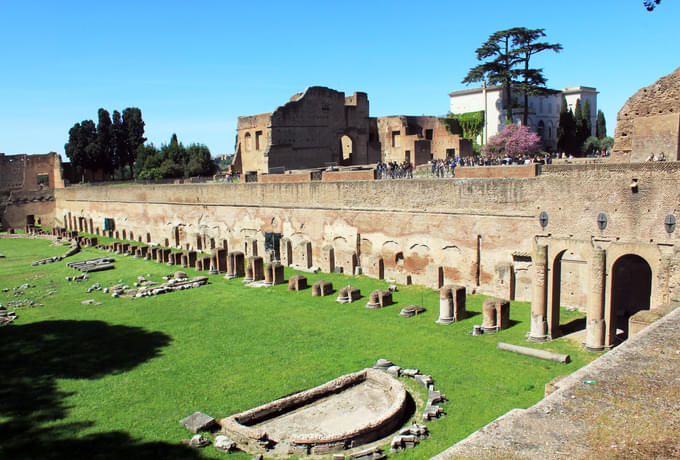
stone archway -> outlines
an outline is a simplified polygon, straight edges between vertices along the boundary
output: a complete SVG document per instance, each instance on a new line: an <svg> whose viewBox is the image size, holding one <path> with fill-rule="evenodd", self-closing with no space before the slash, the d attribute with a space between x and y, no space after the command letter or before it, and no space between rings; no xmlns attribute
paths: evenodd
<svg viewBox="0 0 680 460"><path fill-rule="evenodd" d="M353 139L349 135L345 134L340 137L340 154L339 163L343 165L348 165L352 164L353 157L354 143Z"/></svg>
<svg viewBox="0 0 680 460"><path fill-rule="evenodd" d="M554 257L551 268L551 301L548 307L547 317L548 325L548 333L553 339L563 335L560 326L560 307L564 306L578 309L582 311L586 310L588 277L587 262L577 252L567 249L563 249ZM585 323L580 326L585 328Z"/></svg>
<svg viewBox="0 0 680 460"><path fill-rule="evenodd" d="M636 254L627 254L618 258L614 263L612 269L611 294L611 305L609 316L610 327L613 335L619 340L627 340L629 318L640 310L649 310L651 305L652 279L652 270L650 264L642 257Z"/></svg>

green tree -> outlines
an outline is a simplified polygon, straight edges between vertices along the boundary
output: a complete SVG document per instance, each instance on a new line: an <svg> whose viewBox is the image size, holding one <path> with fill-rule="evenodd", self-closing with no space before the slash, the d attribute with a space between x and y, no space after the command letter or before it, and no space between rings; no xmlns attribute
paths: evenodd
<svg viewBox="0 0 680 460"><path fill-rule="evenodd" d="M131 171L134 170L135 157L138 147L142 146L147 139L143 136L145 123L142 118L142 114L140 108L127 108L123 110L122 119L122 124L126 142L126 149L123 157L120 158L122 165L128 165Z"/></svg>
<svg viewBox="0 0 680 460"><path fill-rule="evenodd" d="M123 170L128 164L128 159L127 136L126 136L120 112L114 109L112 116L112 126L114 159L113 162L115 169Z"/></svg>
<svg viewBox="0 0 680 460"><path fill-rule="evenodd" d="M505 95L506 107L506 120L512 124L512 90L517 78L516 65L521 62L521 58L512 47L513 40L518 36L521 28L512 28L493 33L482 46L475 50L478 61L487 61L470 69L462 83L467 84L486 80L489 84L502 86Z"/></svg>
<svg viewBox="0 0 680 460"><path fill-rule="evenodd" d="M589 136L585 141L582 147L582 151L588 154L597 153L600 149L600 141L597 137L593 136Z"/></svg>
<svg viewBox="0 0 680 460"><path fill-rule="evenodd" d="M186 177L199 176L206 176L214 174L216 166L212 159L211 154L207 146L200 144L193 144L186 148L188 161L186 165L185 173Z"/></svg>
<svg viewBox="0 0 680 460"><path fill-rule="evenodd" d="M73 127L69 131L69 138L64 147L65 153L69 159L73 167L81 173L87 160L85 157L85 148L87 145L83 135L81 123L75 123Z"/></svg>
<svg viewBox="0 0 680 460"><path fill-rule="evenodd" d="M530 60L532 56L544 51L549 50L559 53L563 49L562 45L557 43L553 44L545 42L536 42L545 36L544 28L535 29L517 28L513 38L514 53L520 57L521 61L522 67L519 73L521 80L517 86L523 95L523 113L522 124L526 126L528 123L528 115L529 111L528 102L528 95L552 94L555 92L546 88L547 81L543 74L542 69L530 68Z"/></svg>
<svg viewBox="0 0 680 460"><path fill-rule="evenodd" d="M580 150L580 148L588 137L589 137L590 133L588 130L587 122L584 118L584 114L580 98L575 101L576 103L574 108L575 130L575 140L574 145L576 148L576 150Z"/></svg>
<svg viewBox="0 0 680 460"><path fill-rule="evenodd" d="M70 159L72 166L75 168L79 175L83 175L85 169L95 169L97 166L97 158L98 152L96 130L96 126L92 120L85 120L80 123L76 123L69 131L69 139L64 148L66 156Z"/></svg>
<svg viewBox="0 0 680 460"><path fill-rule="evenodd" d="M583 141L592 135L592 125L590 104L588 99L585 100L581 108L582 114L583 136L585 137Z"/></svg>
<svg viewBox="0 0 680 460"><path fill-rule="evenodd" d="M169 144L162 147L164 157L171 160L175 163L179 165L186 165L188 158L186 150L182 143L179 142L176 134L173 133Z"/></svg>
<svg viewBox="0 0 680 460"><path fill-rule="evenodd" d="M599 109L597 113L596 126L596 137L600 139L604 138L606 135L606 123L604 113L600 110Z"/></svg>
<svg viewBox="0 0 680 460"><path fill-rule="evenodd" d="M96 129L96 143L97 147L95 163L96 169L100 169L105 173L110 176L113 172L115 168L115 147L113 127L109 112L102 108L98 109L98 123Z"/></svg>
<svg viewBox="0 0 680 460"><path fill-rule="evenodd" d="M137 150L136 155L134 174L134 178L145 179L153 179L154 174L150 173L151 170L158 168L161 162L160 151L152 144L141 145Z"/></svg>
<svg viewBox="0 0 680 460"><path fill-rule="evenodd" d="M531 57L543 51L550 50L558 52L562 49L562 45L536 41L545 36L544 29L528 29L521 26L496 32L491 35L485 43L475 51L479 61L487 61L470 69L462 83L471 83L485 80L494 85L502 85L506 104L506 121L512 124L513 89L519 90L524 96L523 125L528 123L528 95L552 93L545 86L546 80L541 69L531 68L530 63Z"/></svg>
<svg viewBox="0 0 680 460"><path fill-rule="evenodd" d="M569 108L565 97L563 95L559 119L557 138L557 147L560 152L573 153L575 152L575 143L576 125L573 112Z"/></svg>
<svg viewBox="0 0 680 460"><path fill-rule="evenodd" d="M614 138L607 136L606 136L601 139L600 140L600 149L603 150L608 151L612 149L614 145Z"/></svg>
<svg viewBox="0 0 680 460"><path fill-rule="evenodd" d="M161 178L178 178L183 176L184 172L184 168L180 165L169 159L165 159L161 164L158 169L159 174Z"/></svg>

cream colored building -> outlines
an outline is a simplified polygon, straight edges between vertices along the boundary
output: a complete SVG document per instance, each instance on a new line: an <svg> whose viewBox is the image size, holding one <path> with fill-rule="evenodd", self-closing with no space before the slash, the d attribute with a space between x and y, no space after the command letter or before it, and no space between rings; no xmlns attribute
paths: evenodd
<svg viewBox="0 0 680 460"><path fill-rule="evenodd" d="M557 93L539 96L529 96L528 101L529 109L528 126L543 139L545 148L553 149L557 148L557 131L562 100L564 96L570 109L574 110L579 98L582 104L589 100L592 135L595 135L597 111L597 96L598 92L594 87L576 86L563 89ZM484 135L477 142L482 143L498 133L506 123L506 113L507 103L501 86L490 86L450 92L450 113L457 114L479 111L486 111ZM523 114L523 107L514 107L513 112L513 120L516 124L521 122ZM523 99L521 95L516 94L517 102L522 103Z"/></svg>

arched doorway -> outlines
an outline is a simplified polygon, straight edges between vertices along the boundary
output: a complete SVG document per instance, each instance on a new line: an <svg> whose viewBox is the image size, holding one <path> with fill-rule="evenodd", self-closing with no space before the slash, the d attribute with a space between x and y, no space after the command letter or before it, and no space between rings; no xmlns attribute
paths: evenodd
<svg viewBox="0 0 680 460"><path fill-rule="evenodd" d="M614 264L612 270L610 325L610 334L620 340L628 339L630 317L641 310L650 310L650 305L652 282L652 269L645 259L635 254L627 254L617 259Z"/></svg>
<svg viewBox="0 0 680 460"><path fill-rule="evenodd" d="M351 137L345 134L340 139L340 153L341 151L340 164L347 165L351 164L352 160L353 146L353 142Z"/></svg>
<svg viewBox="0 0 680 460"><path fill-rule="evenodd" d="M585 311L587 302L587 292L586 288L588 276L588 264L577 251L565 249L559 252L553 261L551 269L552 277L552 283L551 302L548 307L547 317L548 327L548 333L553 339L565 334L570 334L586 328L585 319L574 320L564 324L560 324L560 307L564 307L582 311Z"/></svg>

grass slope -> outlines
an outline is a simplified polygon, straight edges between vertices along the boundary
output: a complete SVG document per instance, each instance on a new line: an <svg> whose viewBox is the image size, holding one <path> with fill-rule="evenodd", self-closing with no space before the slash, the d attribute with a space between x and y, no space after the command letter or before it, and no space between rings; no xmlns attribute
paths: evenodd
<svg viewBox="0 0 680 460"><path fill-rule="evenodd" d="M512 328L493 335L470 336L472 325L481 323L482 296L468 296L467 307L473 316L448 326L435 324L439 309L438 292L418 286L399 286L394 305L380 310L364 309L370 291L387 286L384 281L336 274L307 274L310 285L321 278L332 281L336 290L349 283L360 288L364 298L352 304L337 305L334 295L323 298L311 297L311 289L290 293L285 285L257 289L246 287L238 280L225 281L221 275L211 276L208 286L143 299L113 298L98 291L87 295L86 289L96 281L108 287L121 281L130 285L142 274L156 281L176 268L128 257L116 256L115 270L90 274L90 280L82 283L65 282L65 277L76 273L64 263L106 254L89 248L61 263L31 267L32 261L64 253L66 249L42 240L0 239L0 287L10 291L0 294L0 304L27 297L44 306L17 309L18 320L0 329L1 370L0 403L0 458L54 458L86 456L93 458L216 458L225 456L210 448L195 452L178 444L191 435L177 421L198 410L220 418L372 365L379 358L385 357L404 367L415 367L433 376L436 385L450 400L442 405L448 416L428 424L432 436L414 449L391 456L395 458L429 458L512 408L528 407L543 397L544 384L556 376L572 372L594 358L564 339L540 345L525 342L531 313L529 303L513 302L511 309ZM573 363L563 365L495 350L499 341L570 353ZM397 316L401 307L424 303L428 312L410 319ZM24 283L35 285L16 298L13 288ZM582 315L562 310L562 322L568 322ZM93 298L103 305L81 305L82 300ZM232 454L230 458L251 458L245 454ZM295 272L286 268L286 279Z"/></svg>

